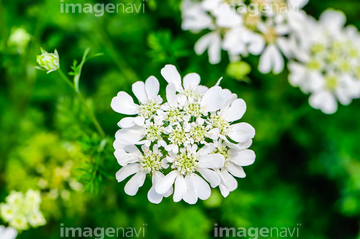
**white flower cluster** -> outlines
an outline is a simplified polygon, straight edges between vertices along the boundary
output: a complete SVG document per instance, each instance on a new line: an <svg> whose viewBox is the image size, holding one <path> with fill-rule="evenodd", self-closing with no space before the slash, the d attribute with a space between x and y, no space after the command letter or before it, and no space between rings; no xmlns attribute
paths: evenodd
<svg viewBox="0 0 360 239"><path fill-rule="evenodd" d="M182 13L183 19L182 28L185 30L190 30L194 32L199 32L207 28L210 32L200 38L195 46L195 52L200 55L208 49L209 59L210 63L215 64L221 62L221 51L222 49L228 52L231 61L237 61L241 56L254 55L261 55L259 66L259 70L263 73L267 73L271 72L277 74L283 71L284 67L284 57L291 58L296 48L304 40L301 33L304 29L303 22L306 17L306 13L300 9L307 4L309 0L252 0L248 1L242 0L183 0L182 7Z"/></svg>
<svg viewBox="0 0 360 239"><path fill-rule="evenodd" d="M12 32L7 42L8 46L11 47L15 47L16 51L20 54L23 54L31 39L31 35L23 28L14 28L16 29L12 29Z"/></svg>
<svg viewBox="0 0 360 239"><path fill-rule="evenodd" d="M303 33L307 40L302 48L297 51L296 60L289 63L289 68L290 72L289 79L290 83L294 86L300 87L303 92L311 94L309 102L312 107L320 110L327 114L331 114L336 112L338 106L337 101L344 105L350 104L353 98L360 98L360 35L357 29L353 26L344 27L346 20L345 16L342 12L329 9L323 13L318 21L309 16L305 26L307 30Z"/></svg>
<svg viewBox="0 0 360 239"><path fill-rule="evenodd" d="M0 238L3 239L15 239L18 233L17 232L14 228L8 227L10 228L5 228L4 226L0 226Z"/></svg>
<svg viewBox="0 0 360 239"><path fill-rule="evenodd" d="M10 195L6 199L6 203L0 204L0 213L4 221L8 222L10 226L20 231L29 229L29 227L36 227L41 226L46 224L46 221L39 209L41 201L40 192L30 189L24 194L20 192L12 191Z"/></svg>
<svg viewBox="0 0 360 239"><path fill-rule="evenodd" d="M237 182L233 177L246 177L242 166L251 165L255 160L255 153L248 149L251 145L255 132L254 128L246 123L234 123L242 118L246 110L245 102L229 91L217 85L209 89L204 86L200 85L200 75L191 72L182 79L175 66L167 64L160 72L168 83L166 90L167 103L164 103L159 93L160 86L158 81L153 75L144 82L133 83L132 90L140 104L135 104L131 96L122 90L112 101L111 106L114 111L122 114L135 116L123 118L119 123L121 129L115 134L116 139L114 143L115 156L122 167L115 175L119 183L131 175L136 174L126 183L125 192L129 195L135 195L144 182L147 174L152 176L152 186L148 193L148 200L153 203L160 203L163 197L169 197L174 191L173 198L175 202L182 200L190 204L195 204L199 198L205 200L210 197L211 191L209 184L214 188L218 185L224 197L237 188Z"/></svg>

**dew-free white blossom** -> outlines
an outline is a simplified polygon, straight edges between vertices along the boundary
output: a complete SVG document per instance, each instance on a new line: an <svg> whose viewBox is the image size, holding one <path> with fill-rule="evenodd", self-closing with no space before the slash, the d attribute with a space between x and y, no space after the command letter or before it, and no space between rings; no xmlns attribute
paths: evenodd
<svg viewBox="0 0 360 239"><path fill-rule="evenodd" d="M0 225L0 238L3 239L15 239L18 233L15 229L11 227L5 228L5 227Z"/></svg>
<svg viewBox="0 0 360 239"><path fill-rule="evenodd" d="M16 28L12 30L11 34L7 42L8 46L11 47L15 47L17 52L21 54L24 53L25 50L29 43L31 39L31 36L24 28L20 27L21 28Z"/></svg>
<svg viewBox="0 0 360 239"><path fill-rule="evenodd" d="M214 86L210 88L200 85L201 79L197 73L191 73L182 77L174 65L167 65L160 71L167 83L166 90L166 103L159 95L160 83L155 77L148 78L145 83L139 82L134 83L132 88L138 102L134 102L133 98L125 92L119 92L117 96L112 99L111 106L116 112L133 116L123 118L118 124L121 129L116 132L114 144L115 156L122 167L116 174L116 179L120 182L133 175L125 186L125 193L134 196L143 185L147 176L152 177L152 186L148 192L148 200L153 203L160 203L164 197L172 195L175 202L182 200L190 204L196 203L198 199L205 200L210 197L211 189L220 185L222 193L225 186L229 192L236 188L228 188L223 178L224 171L234 173L234 177L240 177L229 159L231 157L223 150L234 152L244 150L250 147L255 131L252 126L244 122L239 122L246 110L245 102L229 91L219 86L220 81ZM242 154L246 158L242 159L241 153L237 153L236 160L238 167L250 165L255 159L255 153L251 163L248 155ZM220 141L224 146L222 152L218 145ZM222 195L227 196L228 192Z"/></svg>
<svg viewBox="0 0 360 239"><path fill-rule="evenodd" d="M40 210L40 206L41 200L40 192L30 189L24 194L21 192L12 191L10 195L6 197L6 203L0 203L0 214L4 221L9 223L10 226L20 231L26 230L32 227L36 227L45 225L46 221L42 214Z"/></svg>
<svg viewBox="0 0 360 239"><path fill-rule="evenodd" d="M207 0L192 1L194 0L183 0L181 8L183 20L182 26L183 30L188 30L198 33L202 31L205 33L195 44L195 52L200 55L207 50L210 64L218 64L221 60L221 51L224 50L228 52L230 61L238 61L241 57L245 57L249 54L256 55L260 55L259 70L263 73L267 73L272 72L277 74L283 71L285 63L284 57L291 59L295 50L298 46L303 44L304 39L302 34L305 29L306 14L302 9L308 2L308 0L255 0L247 1Z"/></svg>
<svg viewBox="0 0 360 239"><path fill-rule="evenodd" d="M60 66L59 59L59 55L56 49L54 53L50 53L46 52L43 48L41 48L41 52L42 54L37 56L37 62L39 65L40 66L36 68L38 69L47 71L47 73L53 72L58 70Z"/></svg>
<svg viewBox="0 0 360 239"><path fill-rule="evenodd" d="M290 62L288 67L290 71L289 80L292 85L300 88L305 94L310 94L309 103L313 108L318 109L327 114L332 114L336 112L338 107L338 102L344 105L350 104L353 98L360 98L360 52L359 43L360 35L357 29L353 26L349 26L345 27L346 17L342 12L329 9L322 14L318 22L310 16L307 20L307 30L304 34L307 40L300 50L297 51L296 60Z"/></svg>

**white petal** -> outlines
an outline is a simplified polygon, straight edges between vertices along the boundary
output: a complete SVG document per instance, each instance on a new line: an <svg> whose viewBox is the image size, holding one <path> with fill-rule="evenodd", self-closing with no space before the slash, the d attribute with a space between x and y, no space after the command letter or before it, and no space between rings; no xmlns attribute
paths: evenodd
<svg viewBox="0 0 360 239"><path fill-rule="evenodd" d="M196 90L198 90L196 91L204 95L208 90L208 87L200 85L199 85Z"/></svg>
<svg viewBox="0 0 360 239"><path fill-rule="evenodd" d="M237 165L230 162L229 162L227 166L227 170L234 176L237 177L242 178L246 177L246 175L242 167Z"/></svg>
<svg viewBox="0 0 360 239"><path fill-rule="evenodd" d="M277 74L283 71L284 67L284 60L281 54L277 48L274 44L270 44L272 45L268 45L264 52L261 56L260 58L259 69L260 72L266 74L273 70L274 73Z"/></svg>
<svg viewBox="0 0 360 239"><path fill-rule="evenodd" d="M349 97L349 93L346 90L342 88L337 88L339 89L336 89L335 93L340 103L344 105L348 105L350 104L352 100L350 96Z"/></svg>
<svg viewBox="0 0 360 239"><path fill-rule="evenodd" d="M144 82L140 81L136 82L132 85L132 90L135 96L136 96L140 103L145 104L148 100L148 98L145 91L145 86Z"/></svg>
<svg viewBox="0 0 360 239"><path fill-rule="evenodd" d="M116 178L119 183L131 175L136 173L140 171L139 164L132 164L121 168L116 174Z"/></svg>
<svg viewBox="0 0 360 239"><path fill-rule="evenodd" d="M218 174L212 170L203 168L199 168L198 171L205 179L205 180L209 182L211 186L212 187L214 188L220 184L220 178Z"/></svg>
<svg viewBox="0 0 360 239"><path fill-rule="evenodd" d="M222 91L221 87L217 86L214 86L207 91L203 97L201 103L201 107L203 107L205 108L207 112L213 112L218 110L225 104L226 100L226 99L222 93Z"/></svg>
<svg viewBox="0 0 360 239"><path fill-rule="evenodd" d="M215 140L219 138L220 130L217 128L215 128L213 129L208 132L208 136L206 137L210 137L208 138Z"/></svg>
<svg viewBox="0 0 360 239"><path fill-rule="evenodd" d="M327 92L319 92L321 93L316 93L311 95L309 99L309 102L310 104L313 108L322 110L325 114L332 114L336 112L337 110L337 102L335 98L331 93Z"/></svg>
<svg viewBox="0 0 360 239"><path fill-rule="evenodd" d="M177 102L176 89L176 85L174 83L170 83L166 88L166 94L167 100L170 105L170 106L175 107L177 106Z"/></svg>
<svg viewBox="0 0 360 239"><path fill-rule="evenodd" d="M223 116L225 120L229 121L230 122L235 121L241 119L244 114L246 110L246 104L244 100L242 99L236 99L231 105L229 109L225 115Z"/></svg>
<svg viewBox="0 0 360 239"><path fill-rule="evenodd" d="M247 166L253 164L255 161L256 156L255 155L254 151L250 150L242 150L240 151L236 151L236 152L230 159L230 161L240 166Z"/></svg>
<svg viewBox="0 0 360 239"><path fill-rule="evenodd" d="M200 81L200 76L196 73L190 73L185 76L183 80L183 84L185 89L193 89L199 85Z"/></svg>
<svg viewBox="0 0 360 239"><path fill-rule="evenodd" d="M247 141L251 139L255 136L255 130L250 124L246 123L240 123L232 125L230 127L231 132L228 135L231 139L237 142L242 143Z"/></svg>
<svg viewBox="0 0 360 239"><path fill-rule="evenodd" d="M136 117L134 119L134 123L139 126L143 126L145 121L145 118L141 116Z"/></svg>
<svg viewBox="0 0 360 239"><path fill-rule="evenodd" d="M121 120L120 121L118 124L119 127L124 128L129 128L135 125L134 119L136 118L131 117L127 117L125 118L124 118Z"/></svg>
<svg viewBox="0 0 360 239"><path fill-rule="evenodd" d="M288 0L288 3L291 9L294 8L294 10L298 10L304 7L309 1L310 0Z"/></svg>
<svg viewBox="0 0 360 239"><path fill-rule="evenodd" d="M264 74L266 74L270 72L272 68L272 48L269 46L267 46L265 50L260 57L259 67L259 71Z"/></svg>
<svg viewBox="0 0 360 239"><path fill-rule="evenodd" d="M346 17L344 13L343 12L330 9L322 13L320 17L320 22L321 22L326 26L333 28L335 30L342 28L345 25L346 21Z"/></svg>
<svg viewBox="0 0 360 239"><path fill-rule="evenodd" d="M276 52L274 49L273 57L274 65L273 72L274 74L278 74L282 72L284 70L285 62L284 64L284 59L279 50L276 47Z"/></svg>
<svg viewBox="0 0 360 239"><path fill-rule="evenodd" d="M221 37L219 34L215 34L213 37L211 44L209 47L208 53L209 55L209 62L212 64L218 64L221 60Z"/></svg>
<svg viewBox="0 0 360 239"><path fill-rule="evenodd" d="M125 186L125 193L131 196L134 196L138 191L139 187L141 187L144 183L146 177L146 173L145 173L141 171L136 174L129 180Z"/></svg>
<svg viewBox="0 0 360 239"><path fill-rule="evenodd" d="M251 34L251 39L249 39L249 44L248 49L251 54L255 55L259 55L264 50L265 44L264 38L259 34Z"/></svg>
<svg viewBox="0 0 360 239"><path fill-rule="evenodd" d="M159 81L154 76L150 76L146 81L145 84L145 88L147 96L149 100L155 100L157 97L159 92L160 86Z"/></svg>
<svg viewBox="0 0 360 239"><path fill-rule="evenodd" d="M174 83L176 85L177 89L177 91L180 91L182 89L181 82L181 77L178 71L174 65L166 65L161 71L161 73L165 80L170 84L170 83Z"/></svg>
<svg viewBox="0 0 360 239"><path fill-rule="evenodd" d="M155 191L155 187L153 186L152 186L148 193L148 199L151 203L158 204L162 201L163 197L164 196L159 194Z"/></svg>
<svg viewBox="0 0 360 239"><path fill-rule="evenodd" d="M214 144L210 144L203 146L198 152L198 154L201 156L199 157L204 156L205 156L213 152L215 148Z"/></svg>
<svg viewBox="0 0 360 239"><path fill-rule="evenodd" d="M187 190L187 188L185 180L183 176L181 175L180 175L176 178L175 183L175 188L173 198L174 202L179 202L184 196Z"/></svg>
<svg viewBox="0 0 360 239"><path fill-rule="evenodd" d="M1 230L1 226L0 229L0 238L3 239L15 239L18 234L17 230L11 227L5 228L4 229L4 234L2 234Z"/></svg>
<svg viewBox="0 0 360 239"><path fill-rule="evenodd" d="M207 48L208 50L209 45L210 45L213 38L213 34L211 33L210 33L203 36L196 42L195 47L195 51L197 55L200 55L204 53Z"/></svg>
<svg viewBox="0 0 360 239"><path fill-rule="evenodd" d="M231 175L225 170L221 170L223 171L219 171L221 172L219 173L222 180L225 184L229 191L233 191L237 188L238 184L235 178Z"/></svg>
<svg viewBox="0 0 360 239"><path fill-rule="evenodd" d="M209 185L202 178L195 174L193 174L192 181L193 179L193 183L197 192L198 197L202 200L205 200L209 198L211 194L211 190Z"/></svg>
<svg viewBox="0 0 360 239"><path fill-rule="evenodd" d="M177 171L172 171L164 177L160 179L159 180L156 184L155 187L156 192L160 194L164 194L168 192L168 191L172 186L173 185L176 178L179 174Z"/></svg>
<svg viewBox="0 0 360 239"><path fill-rule="evenodd" d="M135 127L123 129L118 130L115 135L116 140L114 142L114 148L124 147L121 145L134 144L139 144L139 141L144 137L144 133L143 128L136 126Z"/></svg>
<svg viewBox="0 0 360 239"><path fill-rule="evenodd" d="M119 92L117 96L112 99L111 104L112 109L117 112L122 114L133 115L139 113L139 106L135 104L131 96L125 92Z"/></svg>
<svg viewBox="0 0 360 239"><path fill-rule="evenodd" d="M200 158L198 166L202 168L211 168L213 169L222 167L224 165L225 159L223 155L219 154L212 154Z"/></svg>
<svg viewBox="0 0 360 239"><path fill-rule="evenodd" d="M300 84L302 84L304 80L306 80L305 76L306 74L306 69L303 64L300 64L296 62L291 62L287 64L290 72L289 79L290 84L293 86L300 86Z"/></svg>
<svg viewBox="0 0 360 239"><path fill-rule="evenodd" d="M225 184L220 184L219 187L221 194L225 197L227 197L228 196L230 192L226 186Z"/></svg>
<svg viewBox="0 0 360 239"><path fill-rule="evenodd" d="M153 175L152 180L152 186L148 193L148 200L153 203L155 204L159 204L162 200L163 199L163 195L158 194L155 190L155 186L159 179L160 179L165 176L163 174L159 172L155 172Z"/></svg>
<svg viewBox="0 0 360 239"><path fill-rule="evenodd" d="M135 155L131 155L127 153L122 149L119 149L115 150L114 154L120 166L125 166L130 163L134 163L138 161L139 160Z"/></svg>
<svg viewBox="0 0 360 239"><path fill-rule="evenodd" d="M192 178L193 174L191 175L189 177L189 175L185 177L185 179L187 190L183 197L184 201L190 204L195 204L197 202L198 198L197 192L195 186L194 186Z"/></svg>

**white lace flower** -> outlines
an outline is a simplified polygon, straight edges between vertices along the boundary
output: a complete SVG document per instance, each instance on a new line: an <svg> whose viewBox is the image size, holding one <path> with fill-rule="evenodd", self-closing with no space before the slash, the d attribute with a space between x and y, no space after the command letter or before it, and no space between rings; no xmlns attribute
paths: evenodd
<svg viewBox="0 0 360 239"><path fill-rule="evenodd" d="M0 226L0 238L3 239L15 239L18 233L15 229L11 227L5 228L4 226Z"/></svg>
<svg viewBox="0 0 360 239"><path fill-rule="evenodd" d="M336 112L338 107L338 100L342 105L347 105L351 103L352 99L360 97L360 82L359 84L360 75L358 71L360 62L359 45L360 34L355 27L344 27L346 20L345 16L342 12L331 10L327 10L321 15L319 23L309 16L307 20L306 42L301 51L299 50L295 61L290 62L288 67L290 71L289 80L292 85L299 87L305 93L311 93L309 103L313 108L322 110L325 114L332 114Z"/></svg>
<svg viewBox="0 0 360 239"><path fill-rule="evenodd" d="M207 182L214 188L220 184L220 175L215 170L225 169L225 160L223 155L215 152L215 143L221 140L237 150L242 150L250 146L255 133L253 127L246 123L234 123L242 117L246 109L245 102L229 91L220 87L220 81L210 89L200 85L200 76L195 73L191 73L182 78L175 66L167 65L161 70L162 75L169 84L166 88L166 96L167 102L163 103L158 100L156 110L151 110L148 116L140 116L140 107L133 102L130 96L121 91L113 100L112 105L115 111L135 115L135 117L123 119L118 125L123 128L116 132L114 144L115 156L122 167L115 175L119 183L131 175L136 174L125 184L125 192L130 195L135 195L144 182L147 174L152 177L152 186L148 193L149 202L160 203L163 197L171 196L173 190L172 186L175 181L174 201L183 200L191 204L197 203L198 198L205 200L210 196L210 187ZM146 89L146 84L135 83L139 86L132 89ZM152 99L145 98L141 102L148 104ZM141 125L137 122L141 117ZM158 93L158 87L156 91L155 97ZM123 102L126 97L127 104Z"/></svg>
<svg viewBox="0 0 360 239"><path fill-rule="evenodd" d="M12 29L12 31L7 43L9 47L15 47L17 52L21 54L23 54L31 39L31 35L23 28L19 27L21 28L18 28Z"/></svg>
<svg viewBox="0 0 360 239"><path fill-rule="evenodd" d="M40 192L29 189L24 196L24 193L13 191L6 199L6 203L0 204L0 209L1 215L4 221L8 222L11 227L21 231L29 229L30 226L35 227L41 226L46 224L46 221L39 209L41 201Z"/></svg>
<svg viewBox="0 0 360 239"><path fill-rule="evenodd" d="M237 180L233 177L244 178L246 175L242 167L244 166L248 166L254 163L255 159L255 153L251 150L247 149L251 144L251 142L246 145L244 143L243 147L239 147L233 144L227 142L223 140L218 140L220 141L215 142L215 148L214 153L218 153L224 156L225 160L224 166L216 170L219 175L221 180L220 183L219 188L223 196L227 197L229 193L237 188Z"/></svg>
<svg viewBox="0 0 360 239"><path fill-rule="evenodd" d="M181 93L186 97L188 101L197 101L207 92L208 88L205 86L200 85L200 80L201 80L200 76L196 73L191 73L186 75L182 81L181 75L178 71L175 66L171 65L166 65L161 71L161 73L164 78L169 84L169 87L172 82L175 86L175 92L172 87L167 90L167 95L169 103L175 106L176 102L175 97L176 91Z"/></svg>
<svg viewBox="0 0 360 239"><path fill-rule="evenodd" d="M135 196L139 188L143 185L147 174L157 175L157 179L162 177L160 170L168 167L165 159L162 159L162 155L156 146L151 150L145 146L142 147L142 153L138 148L134 146L128 145L124 149L120 148L115 150L115 156L122 167L116 174L116 179L120 182L124 180L131 175L135 174L128 182L125 187L125 191L128 195ZM149 193L149 201L154 202L158 200L158 198L162 198L162 196L167 194L170 195L171 191L164 193L160 195L155 195L154 192ZM153 200L153 198L157 198L156 200Z"/></svg>
<svg viewBox="0 0 360 239"><path fill-rule="evenodd" d="M158 95L159 91L160 85L157 79L153 75L147 79L145 83L140 81L133 84L132 86L132 90L134 94L139 101L140 105L135 104L131 96L125 92L122 91L118 93L118 95L112 99L111 106L113 110L119 113L127 115L139 115L136 117L129 117L122 119L119 123L120 127L125 128L130 128L136 124L142 126L145 120L152 117L156 111L160 109L160 105L162 101L161 97Z"/></svg>
<svg viewBox="0 0 360 239"><path fill-rule="evenodd" d="M209 61L212 65L221 62L221 50L227 50L231 61L237 61L244 56L246 57L249 53L255 55L261 55L260 59L259 70L263 73L267 73L272 72L277 74L283 71L284 67L284 57L291 59L299 46L304 44L304 35L306 14L300 9L307 4L308 0L256 0L246 1L208 0L203 0L199 2L194 2L190 0L184 0L182 5L183 27L184 30L196 30L196 32L205 29L211 30L201 37L195 44L195 52L200 55L208 49ZM206 24L202 25L199 22L203 19Z"/></svg>
<svg viewBox="0 0 360 239"><path fill-rule="evenodd" d="M173 197L175 202L182 200L190 204L195 204L199 198L205 200L210 197L211 191L209 186L204 179L194 172L199 172L204 178L210 182L213 187L217 186L220 181L219 177L215 176L214 171L210 170L212 169L220 167L224 164L224 157L219 154L211 154L214 149L214 145L208 145L197 151L197 146L195 145L190 148L182 148L180 154L168 157L167 160L172 163L172 167L174 170L164 177L160 179L158 183L154 186L157 193L162 194L171 189L173 184L175 183L175 188Z"/></svg>
<svg viewBox="0 0 360 239"><path fill-rule="evenodd" d="M242 144L247 142L252 139L255 135L255 130L250 124L246 123L240 123L232 124L232 122L236 121L242 118L246 110L246 105L243 99L237 99L237 96L234 94L230 94L227 99L226 103L219 112L211 114L210 120L212 127L219 129L220 136L223 140L227 140L227 136L232 140Z"/></svg>

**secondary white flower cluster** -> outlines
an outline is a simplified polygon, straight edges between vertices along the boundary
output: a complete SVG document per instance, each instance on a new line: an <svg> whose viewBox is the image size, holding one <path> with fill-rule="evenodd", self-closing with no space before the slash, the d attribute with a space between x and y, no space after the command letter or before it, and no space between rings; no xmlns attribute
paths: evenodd
<svg viewBox="0 0 360 239"><path fill-rule="evenodd" d="M221 62L221 51L222 49L228 52L231 61L237 61L242 56L247 56L249 53L253 55L261 55L259 66L259 70L263 73L267 73L271 72L277 74L283 71L284 67L284 57L291 58L294 50L304 40L301 33L304 29L303 22L306 17L306 13L300 9L309 2L306 0L252 0L248 1L242 0L183 0L182 7L182 13L183 19L182 28L185 30L190 30L194 32L199 32L206 29L211 31L200 38L195 46L196 53L200 55L208 49L209 59L210 63L215 64Z"/></svg>
<svg viewBox="0 0 360 239"><path fill-rule="evenodd" d="M8 222L10 226L20 231L29 229L29 227L36 227L41 226L46 224L46 221L39 209L41 201L40 192L30 189L24 194L20 192L12 191L10 195L6 197L6 203L0 204L0 214L4 221Z"/></svg>
<svg viewBox="0 0 360 239"><path fill-rule="evenodd" d="M169 197L174 191L173 198L175 202L182 200L190 204L195 204L199 198L205 200L210 197L211 189L208 183L214 188L218 185L224 197L237 188L237 182L233 177L246 177L242 166L251 165L255 159L255 153L248 149L251 145L255 132L254 128L247 123L237 123L242 117L246 110L245 102L229 91L217 85L209 89L204 86L200 85L200 75L191 72L182 79L175 66L167 64L160 72L168 83L166 90L166 104L159 94L160 85L158 81L153 75L144 82L133 83L132 90L140 104L135 103L130 95L122 91L112 100L111 105L114 111L122 114L135 116L123 118L118 124L121 128L116 134L114 144L115 156L122 167L115 175L119 183L131 175L136 174L126 183L125 192L129 195L135 195L144 182L147 174L152 177L152 186L148 193L148 200L153 203L160 203L163 197Z"/></svg>
<svg viewBox="0 0 360 239"><path fill-rule="evenodd" d="M290 71L289 80L292 85L299 87L304 93L311 94L309 102L312 107L320 110L327 114L331 114L336 112L338 106L337 101L344 105L350 104L353 98L360 98L360 35L358 30L353 26L344 27L346 20L345 16L342 12L329 9L323 13L318 21L309 16L306 23L306 30L304 33L307 39L304 45L297 52L296 56L297 60L289 63L289 69Z"/></svg>
<svg viewBox="0 0 360 239"><path fill-rule="evenodd" d="M3 239L15 239L18 233L17 232L15 229L10 227L6 228L4 226L0 226L0 238Z"/></svg>

